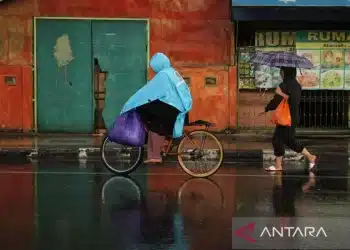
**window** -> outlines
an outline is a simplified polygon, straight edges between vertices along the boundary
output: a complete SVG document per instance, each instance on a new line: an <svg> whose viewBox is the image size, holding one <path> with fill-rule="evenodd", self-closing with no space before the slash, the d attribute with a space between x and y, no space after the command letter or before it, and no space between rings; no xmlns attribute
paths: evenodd
<svg viewBox="0 0 350 250"><path fill-rule="evenodd" d="M208 86L216 86L217 84L216 77L206 77L205 80L205 85Z"/></svg>
<svg viewBox="0 0 350 250"><path fill-rule="evenodd" d="M16 85L16 77L14 76L5 76L4 78L5 84L10 85Z"/></svg>

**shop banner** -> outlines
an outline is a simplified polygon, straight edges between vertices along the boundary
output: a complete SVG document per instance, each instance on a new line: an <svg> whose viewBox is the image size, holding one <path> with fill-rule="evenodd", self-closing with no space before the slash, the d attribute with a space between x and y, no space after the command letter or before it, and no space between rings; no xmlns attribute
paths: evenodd
<svg viewBox="0 0 350 250"><path fill-rule="evenodd" d="M350 31L301 31L296 33L296 48L299 55L306 57L313 63L315 67L309 70L302 70L302 74L298 73L298 80L303 87L309 89L350 89Z"/></svg>
<svg viewBox="0 0 350 250"><path fill-rule="evenodd" d="M348 0L232 0L232 6L238 7L241 6L287 6L285 7L292 6L317 7L332 7L330 6L337 7L350 6L350 1Z"/></svg>
<svg viewBox="0 0 350 250"><path fill-rule="evenodd" d="M288 31L267 31L263 32L256 32L255 36L255 40L256 52L290 51L296 50L295 49L296 33ZM267 66L263 65L256 65L255 70L255 82L257 88L267 89L276 88L282 81L280 74L280 69Z"/></svg>
<svg viewBox="0 0 350 250"><path fill-rule="evenodd" d="M282 79L280 75L280 70L279 68L271 67L264 65L256 65L255 70L255 80L256 86L257 88L266 89L272 89L277 87L282 81ZM272 47L268 48L257 48L256 52L257 51L264 52L285 51L288 52L293 50L293 48L289 48L283 47L275 48Z"/></svg>
<svg viewBox="0 0 350 250"><path fill-rule="evenodd" d="M267 66L261 65L252 65L248 63L250 57L250 53L258 52L279 51L295 51L296 33L291 31L260 31L255 33L255 46L253 51L240 51L239 72L240 72L239 83L239 88L242 89L267 89L276 88L280 84L282 80L280 76L280 70L277 68L272 68Z"/></svg>

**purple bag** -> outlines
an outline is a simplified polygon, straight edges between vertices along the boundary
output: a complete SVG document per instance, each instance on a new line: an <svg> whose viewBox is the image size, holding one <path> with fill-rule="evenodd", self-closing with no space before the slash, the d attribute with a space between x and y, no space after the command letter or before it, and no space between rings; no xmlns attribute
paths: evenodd
<svg viewBox="0 0 350 250"><path fill-rule="evenodd" d="M110 141L118 143L123 145L139 147L145 145L146 132L144 128L144 125L139 115L136 111L130 111L118 116L115 121L112 127L108 132L108 137Z"/></svg>

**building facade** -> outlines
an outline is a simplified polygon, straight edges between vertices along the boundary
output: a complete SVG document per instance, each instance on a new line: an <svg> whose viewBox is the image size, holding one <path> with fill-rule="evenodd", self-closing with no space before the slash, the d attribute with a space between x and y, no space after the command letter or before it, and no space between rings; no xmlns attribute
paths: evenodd
<svg viewBox="0 0 350 250"><path fill-rule="evenodd" d="M107 0L97 2L64 0L59 2L35 0L25 1L4 1L0 6L1 25L0 30L0 72L1 78L0 101L0 131L95 133L109 126L129 96L144 84L154 74L148 67L149 56L159 51L166 53L172 61L173 65L184 77L191 89L194 101L190 119L204 119L216 123L215 130L234 129L271 129L270 117L257 116L273 93L273 83L268 89L260 80L271 83L278 81L276 72L265 75L247 63L247 56L250 52L272 50L289 50L308 55L317 65L317 71L307 72L299 79L306 84L301 105L301 129L349 130L349 89L347 85L348 51L349 45L347 32L350 22L347 10L348 2L344 0L317 2L313 0L283 1L272 0L258 1L253 0L247 1L236 0L230 1L199 0L195 1L122 0L117 3ZM338 86L324 87L324 79L330 79L336 77ZM339 58L335 64L328 63Z"/></svg>
<svg viewBox="0 0 350 250"><path fill-rule="evenodd" d="M160 51L168 55L176 69L183 75L190 86L194 101L194 106L189 119L205 119L216 123L216 131L236 126L236 69L234 65L234 44L230 5L228 1L203 0L193 1L159 0L83 1L53 1L31 0L29 1L5 1L0 6L1 25L0 30L0 45L1 101L0 112L3 114L0 121L0 130L50 132L94 133L107 127L120 110L122 105L132 93L142 86L152 74L148 67L148 61L151 55Z"/></svg>
<svg viewBox="0 0 350 250"><path fill-rule="evenodd" d="M235 22L238 71L238 98L237 104L239 129L270 129L273 125L270 121L270 116L257 116L263 109L265 104L272 98L275 87L280 83L279 70L253 66L247 62L250 53L258 51L293 51L310 59L315 67L311 70L298 70L298 80L303 88L300 106L300 120L299 129L315 131L348 131L350 127L349 83L350 75L348 70L350 62L349 26L350 22L348 1L338 0L327 0L321 1L307 0L285 1L269 0L259 1L253 0L247 1L233 0L232 18Z"/></svg>

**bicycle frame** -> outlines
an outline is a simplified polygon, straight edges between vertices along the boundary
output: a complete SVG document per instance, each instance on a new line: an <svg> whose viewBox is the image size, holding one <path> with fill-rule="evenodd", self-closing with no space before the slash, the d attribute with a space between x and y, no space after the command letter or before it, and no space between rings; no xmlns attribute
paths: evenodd
<svg viewBox="0 0 350 250"><path fill-rule="evenodd" d="M180 155L176 152L172 153L171 150L172 150L174 146L178 146L173 143L174 141L173 137L172 139L171 137L169 141L168 139L168 145L164 147L163 148L162 153L164 157L169 156L177 156ZM185 130L184 133L184 134L180 139L181 142L185 137L190 140L191 143L195 146L196 146L195 142L191 139L189 135L192 132L189 132ZM204 145L204 143L206 139L205 137L204 140L201 141L200 149L201 151ZM203 130L207 132L209 127L207 125L206 128Z"/></svg>
<svg viewBox="0 0 350 250"><path fill-rule="evenodd" d="M215 173L221 166L223 159L223 149L221 143L213 134L208 131L210 127L215 124L202 120L198 120L189 124L185 127L202 127L202 129L185 130L183 134L180 138L175 138L169 137L167 138L168 145L163 145L161 153L163 157L174 155L172 156L177 156L178 162L182 169L188 174L193 177L207 177ZM207 138L213 138L215 145L219 145L219 160L212 170L201 173L196 173L186 165L188 160L192 162L202 158L207 161L205 157L207 154L210 158L212 150L203 150ZM135 163L125 170L120 170L109 164L105 156L105 147L108 140L108 136L106 136L101 146L101 157L104 164L110 171L116 174L128 174L135 170L139 166L142 161L144 149L143 147L137 147L137 158ZM187 138L190 141L189 145L185 145ZM194 139L198 134L199 138ZM131 157L131 153L126 156ZM127 145L126 148L130 148Z"/></svg>

